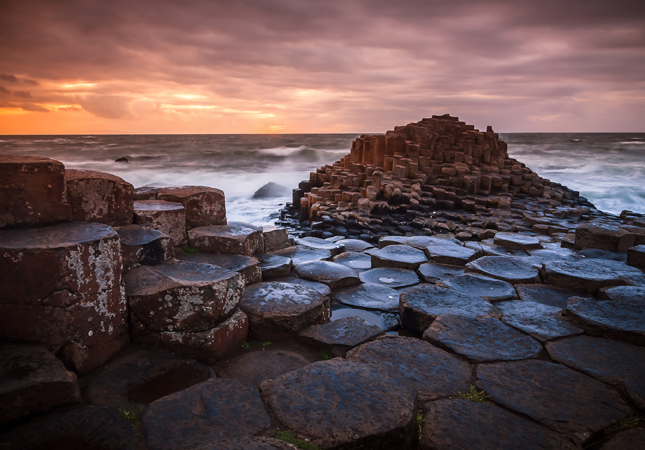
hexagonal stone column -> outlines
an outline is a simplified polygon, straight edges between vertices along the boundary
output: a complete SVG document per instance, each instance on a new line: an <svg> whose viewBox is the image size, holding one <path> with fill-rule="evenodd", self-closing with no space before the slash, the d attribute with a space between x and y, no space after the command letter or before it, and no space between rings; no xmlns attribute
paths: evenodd
<svg viewBox="0 0 645 450"><path fill-rule="evenodd" d="M518 297L514 288L510 283L504 281L473 273L469 273L461 275L447 278L438 282L437 285L450 288L465 294L480 297L492 302L512 299Z"/></svg>
<svg viewBox="0 0 645 450"><path fill-rule="evenodd" d="M5 344L0 346L0 425L4 425L14 420L36 413L42 413L63 405L78 403L82 400L76 374L67 370L56 356L41 346L20 344Z"/></svg>
<svg viewBox="0 0 645 450"><path fill-rule="evenodd" d="M326 261L313 261L296 265L294 269L297 275L302 278L312 281L319 282L327 285L332 289L336 289L359 284L360 280L357 272L349 267L337 263Z"/></svg>
<svg viewBox="0 0 645 450"><path fill-rule="evenodd" d="M371 283L363 283L359 285L337 290L333 292L333 299L346 305L364 309L372 309L387 312L398 312L399 304L399 292L391 288L381 284Z"/></svg>
<svg viewBox="0 0 645 450"><path fill-rule="evenodd" d="M262 281L262 275L260 262L257 258L241 255L224 255L208 253L199 253L197 254L182 254L177 256L177 259L187 261L206 264L216 265L228 270L240 273L244 279L246 285Z"/></svg>
<svg viewBox="0 0 645 450"><path fill-rule="evenodd" d="M171 450L183 448L197 448L212 444L221 438L251 436L270 429L271 423L257 391L252 385L233 380L219 379L212 379L159 399L151 404L143 415L143 423L149 450Z"/></svg>
<svg viewBox="0 0 645 450"><path fill-rule="evenodd" d="M103 223L113 226L123 226L133 223L133 205L134 189L132 185L119 177L111 174L97 171L68 169L65 173L67 188L67 198L72 210L72 220Z"/></svg>
<svg viewBox="0 0 645 450"><path fill-rule="evenodd" d="M542 245L536 237L524 235L518 233L498 232L494 238L494 244L504 247L517 250L526 250L541 249Z"/></svg>
<svg viewBox="0 0 645 450"><path fill-rule="evenodd" d="M381 267L388 268L396 268L414 270L418 269L421 264L427 262L427 259L423 251L404 245L389 245L375 252L371 255L372 261L372 267L377 268Z"/></svg>
<svg viewBox="0 0 645 450"><path fill-rule="evenodd" d="M416 396L413 390L400 384L383 370L377 367L338 359L314 363L305 368L290 372L272 380L265 381L260 387L261 394L269 412L281 427L292 431L299 437L309 439L315 444L324 448L366 448L381 450L404 447L411 444L415 437L413 428Z"/></svg>
<svg viewBox="0 0 645 450"><path fill-rule="evenodd" d="M285 339L293 337L301 330L309 326L328 322L331 315L330 300L315 290L305 286L283 282L263 282L251 285L246 288L240 307L248 316L251 323L251 332L257 339Z"/></svg>
<svg viewBox="0 0 645 450"><path fill-rule="evenodd" d="M173 247L185 245L187 241L185 211L184 207L179 203L154 200L139 200L134 202L134 223L158 230L171 237Z"/></svg>
<svg viewBox="0 0 645 450"><path fill-rule="evenodd" d="M581 328L566 320L562 316L562 309L556 307L530 301L516 300L511 301L496 303L496 307L501 311L503 315L501 320L506 324L524 332L538 341L542 342L561 337L570 336L584 333Z"/></svg>
<svg viewBox="0 0 645 450"><path fill-rule="evenodd" d="M645 245L638 245L628 249L627 264L631 266L637 267L645 270Z"/></svg>
<svg viewBox="0 0 645 450"><path fill-rule="evenodd" d="M643 273L637 269L617 261L599 260L593 260L567 261L557 261L557 260L545 262L545 274L544 283L566 289L574 290L586 294L595 295L599 289L607 287L625 285L629 284L627 277L642 277Z"/></svg>
<svg viewBox="0 0 645 450"><path fill-rule="evenodd" d="M10 156L2 155L0 159L0 201L0 228L21 228L49 225L72 219L70 206L67 202L64 165L57 161L47 158L24 156Z"/></svg>
<svg viewBox="0 0 645 450"><path fill-rule="evenodd" d="M478 252L470 248L461 246L447 241L448 242L433 243L425 248L425 252L429 259L434 262L439 264L463 266L477 257Z"/></svg>
<svg viewBox="0 0 645 450"><path fill-rule="evenodd" d="M132 269L141 265L151 265L162 264L163 262L172 258L174 253L171 239L169 236L158 230L147 228L140 225L129 225L127 226L115 228L115 230L119 235L121 243L124 273L128 272Z"/></svg>
<svg viewBox="0 0 645 450"><path fill-rule="evenodd" d="M40 343L59 352L64 362L77 371L86 372L98 367L129 342L126 301L121 282L122 269L121 250L117 233L106 224L74 222L36 229L0 231L0 284L3 288L3 303L0 307L0 338ZM33 281L37 273L37 282Z"/></svg>
<svg viewBox="0 0 645 450"><path fill-rule="evenodd" d="M345 248L344 245L327 241L323 239L312 237L305 237L296 241L298 245L314 250L326 250L330 252L332 256L345 252Z"/></svg>
<svg viewBox="0 0 645 450"><path fill-rule="evenodd" d="M348 351L357 346L364 343L375 339L380 336L384 335L384 331L379 327L368 322L356 316L351 316L325 324L319 325L314 325L303 330L298 335L298 339L303 342L312 347L324 350L335 356L344 356Z"/></svg>
<svg viewBox="0 0 645 450"><path fill-rule="evenodd" d="M256 253L263 251L263 240L262 231L254 226L241 223L236 224L207 226L194 228L189 231L189 241L191 246L202 252L225 254L235 254L239 255L252 256Z"/></svg>
<svg viewBox="0 0 645 450"><path fill-rule="evenodd" d="M142 187L136 190L135 198L138 200L160 200L170 202L181 203L185 209L187 227L190 228L213 225L226 225L227 221L226 218L225 197L224 192L219 189L201 186L173 186L175 187L153 188Z"/></svg>
<svg viewBox="0 0 645 450"><path fill-rule="evenodd" d="M562 365L539 360L520 361L482 364L477 367L477 387L487 392L493 401L527 416L555 430L568 434L579 442L584 443L595 433L631 414L631 408L614 389L589 377Z"/></svg>
<svg viewBox="0 0 645 450"><path fill-rule="evenodd" d="M514 284L540 283L540 279L538 271L531 263L526 261L522 258L499 256L486 256L471 262L466 265L466 272L472 272L498 279Z"/></svg>

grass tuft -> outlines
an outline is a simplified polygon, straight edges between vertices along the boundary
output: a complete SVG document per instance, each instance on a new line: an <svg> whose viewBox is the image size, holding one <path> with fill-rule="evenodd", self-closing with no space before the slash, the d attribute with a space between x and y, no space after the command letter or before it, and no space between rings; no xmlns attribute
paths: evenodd
<svg viewBox="0 0 645 450"><path fill-rule="evenodd" d="M241 348L244 349L249 349L250 347L250 343L248 341L244 341L241 345Z"/></svg>
<svg viewBox="0 0 645 450"><path fill-rule="evenodd" d="M612 435L620 432L625 431L632 429L638 428L641 418L638 414L633 414L619 421L613 425L604 430L604 435Z"/></svg>
<svg viewBox="0 0 645 450"><path fill-rule="evenodd" d="M306 440L296 438L294 433L290 431L277 431L274 437L278 439L294 445L299 448L305 450L321 450L320 447Z"/></svg>
<svg viewBox="0 0 645 450"><path fill-rule="evenodd" d="M422 436L423 428L425 424L425 419L422 414L421 411L417 411L415 418L415 427L418 437L421 438Z"/></svg>
<svg viewBox="0 0 645 450"><path fill-rule="evenodd" d="M120 408L117 413L123 418L129 421L133 427L138 427L141 423L141 412L136 410L129 411L124 408Z"/></svg>
<svg viewBox="0 0 645 450"><path fill-rule="evenodd" d="M332 358L332 356L324 350L320 349L322 350L319 350L319 354L323 360L328 360Z"/></svg>
<svg viewBox="0 0 645 450"><path fill-rule="evenodd" d="M190 246L186 246L185 249L184 248L186 254L196 254L200 252L195 248Z"/></svg>
<svg viewBox="0 0 645 450"><path fill-rule="evenodd" d="M262 347L265 348L273 344L272 343L271 341L266 341L262 343Z"/></svg>
<svg viewBox="0 0 645 450"><path fill-rule="evenodd" d="M458 397L461 398L476 402L489 403L490 396L485 393L484 391L478 390L475 386L471 385L468 392L464 393L458 392Z"/></svg>

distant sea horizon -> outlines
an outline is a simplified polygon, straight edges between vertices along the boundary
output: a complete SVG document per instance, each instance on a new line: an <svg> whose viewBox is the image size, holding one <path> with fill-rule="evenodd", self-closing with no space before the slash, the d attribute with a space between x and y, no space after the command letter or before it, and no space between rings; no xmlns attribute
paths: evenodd
<svg viewBox="0 0 645 450"><path fill-rule="evenodd" d="M42 156L61 161L67 168L105 171L121 177L135 186L200 185L220 188L226 193L228 218L263 225L271 223L276 219L279 209L292 198L288 196L266 199L252 199L253 193L267 182L274 182L291 189L322 165L331 164L349 152L353 140L362 134L380 134L376 133L337 133L249 134L138 134L0 135L0 154ZM618 214L625 209L643 213L645 209L645 132L622 133L558 133L540 132L536 133L500 133L500 138L508 143L509 155L524 163L539 175L578 191L603 211ZM128 163L114 161L124 157L128 159Z"/></svg>

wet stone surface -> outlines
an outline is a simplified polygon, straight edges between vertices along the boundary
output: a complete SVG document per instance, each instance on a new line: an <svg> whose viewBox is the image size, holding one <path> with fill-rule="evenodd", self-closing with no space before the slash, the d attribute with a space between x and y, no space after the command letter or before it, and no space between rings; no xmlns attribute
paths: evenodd
<svg viewBox="0 0 645 450"><path fill-rule="evenodd" d="M441 280L465 274L463 266L456 266L444 264L430 263L422 264L417 271L422 280L427 283L436 283Z"/></svg>
<svg viewBox="0 0 645 450"><path fill-rule="evenodd" d="M535 237L516 233L498 232L494 238L494 244L504 247L517 250L530 250L543 248L540 240Z"/></svg>
<svg viewBox="0 0 645 450"><path fill-rule="evenodd" d="M378 310L386 312L398 312L399 306L399 292L384 285L372 283L364 283L360 285L333 291L333 299L344 304L355 307Z"/></svg>
<svg viewBox="0 0 645 450"><path fill-rule="evenodd" d="M465 295L451 289L428 285L410 288L400 295L400 311L402 326L415 333L422 334L438 316L445 314L457 315L467 317L500 317L500 311L489 302L479 297Z"/></svg>
<svg viewBox="0 0 645 450"><path fill-rule="evenodd" d="M461 355L474 362L506 360L518 360L538 357L542 350L542 346L535 340L525 334L506 325L496 319L488 318L470 318L451 315L443 315L438 317L424 333L422 338L433 344Z"/></svg>
<svg viewBox="0 0 645 450"><path fill-rule="evenodd" d="M471 366L459 358L420 339L405 337L393 337L387 336L365 344L347 353L346 359L379 367L402 386L408 387L416 391L421 402L452 395L467 391L471 378Z"/></svg>
<svg viewBox="0 0 645 450"><path fill-rule="evenodd" d="M124 273L140 265L152 265L161 264L165 261L173 257L173 248L170 237L162 232L157 230L146 228L140 225L130 225L116 228L115 227L120 239L122 252Z"/></svg>
<svg viewBox="0 0 645 450"><path fill-rule="evenodd" d="M497 449L572 450L581 448L568 441L564 436L536 423L509 412L493 404L469 401L464 399L448 399L436 401L430 404L429 411L424 415L425 423L419 447L424 450L463 449Z"/></svg>
<svg viewBox="0 0 645 450"><path fill-rule="evenodd" d="M476 258L477 252L478 251L449 242L427 246L425 251L429 259L434 262L439 264L456 265L463 266Z"/></svg>
<svg viewBox="0 0 645 450"><path fill-rule="evenodd" d="M241 255L232 255L205 253L199 253L197 254L186 254L178 255L176 259L192 262L206 264L216 265L228 270L240 273L244 279L245 284L249 284L262 281L262 274L259 262L257 258Z"/></svg>
<svg viewBox="0 0 645 450"><path fill-rule="evenodd" d="M260 261L262 274L262 279L264 280L282 277L289 276L292 268L292 259L276 255L264 254L255 254L256 258Z"/></svg>
<svg viewBox="0 0 645 450"><path fill-rule="evenodd" d="M344 287L352 286L360 283L358 273L354 270L341 264L327 261L315 261L296 265L294 269L297 275L302 278L312 281L319 282L328 285L332 290Z"/></svg>
<svg viewBox="0 0 645 450"><path fill-rule="evenodd" d="M263 282L251 285L246 288L240 306L243 311L248 315L252 334L259 339L282 339L292 337L302 329L315 324L328 322L331 314L330 307L330 300L315 290L302 285L295 285L283 282Z"/></svg>
<svg viewBox="0 0 645 450"><path fill-rule="evenodd" d="M363 271L370 270L372 266L371 256L367 254L363 253L353 252L344 252L334 257L333 260L335 262L346 266L360 272Z"/></svg>
<svg viewBox="0 0 645 450"><path fill-rule="evenodd" d="M386 236L379 239L379 249L382 249L390 245L406 245L408 240L408 237L402 236Z"/></svg>
<svg viewBox="0 0 645 450"><path fill-rule="evenodd" d="M207 444L224 437L233 437L253 435L270 428L270 421L256 389L251 385L234 380L224 379L211 379L179 392L164 397L152 403L145 412L142 418L148 446L151 450L172 450L180 448L192 448Z"/></svg>
<svg viewBox="0 0 645 450"><path fill-rule="evenodd" d="M582 293L543 284L530 284L526 285L515 285L515 288L521 300L531 302L540 303L549 306L556 307L563 310L567 307L569 299L573 297L581 297L585 295Z"/></svg>
<svg viewBox="0 0 645 450"><path fill-rule="evenodd" d="M598 299L625 302L630 302L645 303L645 287L639 286L616 286L618 287L604 288L599 291Z"/></svg>
<svg viewBox="0 0 645 450"><path fill-rule="evenodd" d="M260 390L268 410L279 425L289 430L323 448L354 448L362 446L372 449L388 449L404 447L414 435L413 422L416 400L415 392L400 384L379 367L338 359L315 363L305 368L288 373L262 384Z"/></svg>
<svg viewBox="0 0 645 450"><path fill-rule="evenodd" d="M346 251L344 245L327 241L323 239L312 237L307 237L305 238L299 239L296 241L298 245L311 249L316 250L325 250L330 252L332 256L337 255Z"/></svg>
<svg viewBox="0 0 645 450"><path fill-rule="evenodd" d="M261 230L249 224L241 223L232 223L228 225L216 225L199 227L189 230L188 237L190 245L201 252L224 254L233 254L251 256L263 250L263 238Z"/></svg>
<svg viewBox="0 0 645 450"><path fill-rule="evenodd" d="M327 351L330 355L337 356L344 356L348 351L357 346L364 343L375 339L385 333L382 329L357 316L352 316L337 320L325 324L312 326L303 330L299 334L299 340L312 347L321 349Z"/></svg>
<svg viewBox="0 0 645 450"><path fill-rule="evenodd" d="M336 244L345 246L345 252L362 252L370 248L373 248L373 245L361 240L357 239L343 239L336 242Z"/></svg>
<svg viewBox="0 0 645 450"><path fill-rule="evenodd" d="M545 264L545 283L563 288L578 291L590 295L595 295L600 288L630 284L623 277L626 275L641 275L643 273L618 261L580 260L575 262L567 261L553 261Z"/></svg>
<svg viewBox="0 0 645 450"><path fill-rule="evenodd" d="M489 301L494 302L516 298L517 294L514 288L510 283L481 275L468 273L463 275L453 277L442 280L438 285L452 289L467 295L477 296Z"/></svg>
<svg viewBox="0 0 645 450"><path fill-rule="evenodd" d="M369 283L380 284L394 289L416 285L420 282L419 278L415 272L411 270L402 269L376 268L359 274L360 280L364 283Z"/></svg>
<svg viewBox="0 0 645 450"><path fill-rule="evenodd" d="M501 320L506 324L522 331L532 337L542 342L561 337L576 335L584 332L581 328L564 319L561 314L562 310L560 308L530 301L516 300L517 301L500 302L495 305L499 308L503 315Z"/></svg>
<svg viewBox="0 0 645 450"><path fill-rule="evenodd" d="M372 267L377 268L381 267L388 268L394 268L414 270L418 269L420 264L427 262L427 259L423 251L404 245L388 245L388 246L376 252L371 255L372 261Z"/></svg>
<svg viewBox="0 0 645 450"><path fill-rule="evenodd" d="M331 289L325 284L317 282L306 280L298 277L294 275L290 275L289 277L285 277L277 278L271 281L278 282L284 282L292 284L301 285L317 291L325 297L327 298L331 298Z"/></svg>
<svg viewBox="0 0 645 450"><path fill-rule="evenodd" d="M169 236L172 240L173 246L185 245L187 241L186 234L186 219L184 207L179 203L156 200L142 200L134 202L134 223L158 230Z"/></svg>
<svg viewBox="0 0 645 450"><path fill-rule="evenodd" d="M560 340L546 344L546 349L553 360L583 372L597 379L613 385L622 387L639 408L645 408L645 348L604 338L587 336L578 336Z"/></svg>
<svg viewBox="0 0 645 450"><path fill-rule="evenodd" d="M270 254L291 258L294 266L302 263L315 261L328 260L332 258L331 252L328 250L317 250L299 246L295 247L289 247L285 249L272 252Z"/></svg>
<svg viewBox="0 0 645 450"><path fill-rule="evenodd" d="M597 301L590 299L574 298L569 301L566 314L573 321L583 327L587 334L602 336L639 345L645 347L645 320L645 303L637 303L614 301Z"/></svg>
<svg viewBox="0 0 645 450"><path fill-rule="evenodd" d="M348 317L357 316L373 325L378 327L386 331L392 331L400 328L400 321L397 314L393 313L384 313L374 310L370 311L362 309L353 308L349 308L344 305L335 304L332 308L332 314L331 321L341 320Z"/></svg>
<svg viewBox="0 0 645 450"><path fill-rule="evenodd" d="M631 409L612 388L589 377L562 365L539 360L505 362L479 365L477 369L477 386L491 396L493 401L515 411L528 416L553 429L571 436L581 443L587 441L594 433L631 414Z"/></svg>
<svg viewBox="0 0 645 450"><path fill-rule="evenodd" d="M529 263L520 258L493 256L489 256L480 258L466 265L466 272L472 272L498 279L514 284L540 283L540 279L538 275L538 271Z"/></svg>

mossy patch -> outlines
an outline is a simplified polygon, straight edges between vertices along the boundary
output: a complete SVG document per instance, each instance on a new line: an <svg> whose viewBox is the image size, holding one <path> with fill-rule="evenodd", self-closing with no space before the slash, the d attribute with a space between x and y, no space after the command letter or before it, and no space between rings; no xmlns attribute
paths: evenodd
<svg viewBox="0 0 645 450"><path fill-rule="evenodd" d="M294 445L299 448L305 450L321 450L320 447L306 440L297 438L293 432L289 431L277 431L274 437L278 439Z"/></svg>
<svg viewBox="0 0 645 450"><path fill-rule="evenodd" d="M471 385L468 392L464 393L458 392L458 397L461 398L476 402L489 403L490 396L485 393L484 391L478 390L475 386Z"/></svg>

